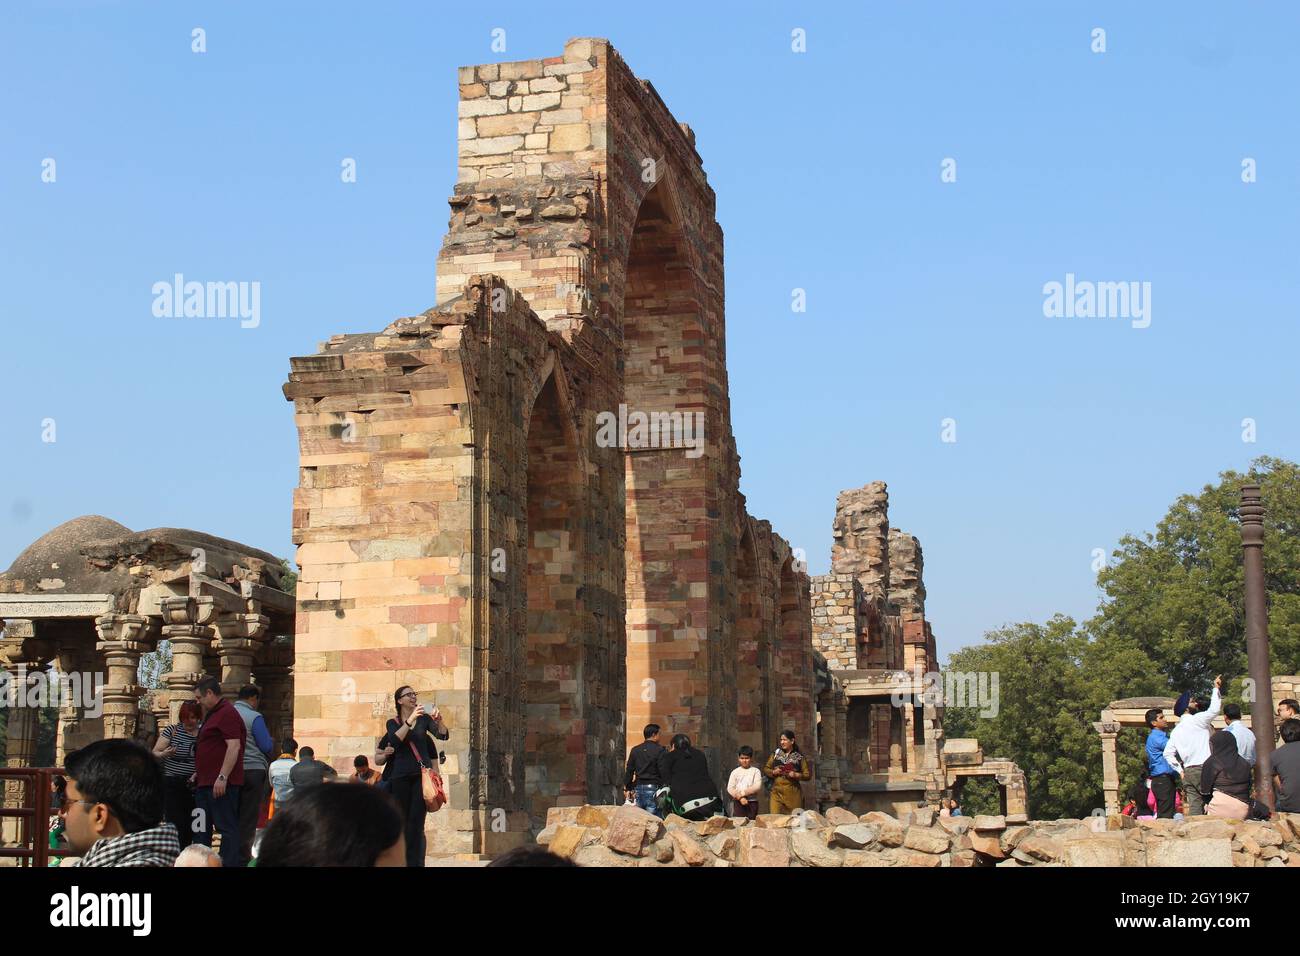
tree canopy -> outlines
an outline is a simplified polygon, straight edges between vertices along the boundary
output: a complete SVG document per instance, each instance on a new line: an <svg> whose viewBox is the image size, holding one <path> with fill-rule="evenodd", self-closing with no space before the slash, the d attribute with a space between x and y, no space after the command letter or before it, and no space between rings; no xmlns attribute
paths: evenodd
<svg viewBox="0 0 1300 956"><path fill-rule="evenodd" d="M1000 705L996 718L981 718L977 708L947 708L944 733L949 737L978 736L985 754L1014 759L1026 774L1030 814L1036 818L1083 817L1102 805L1100 742L1092 726L1110 700L1139 696L1175 696L1184 690L1207 691L1216 673L1225 675L1226 699L1239 701L1248 713L1251 701L1243 698L1246 661L1241 540L1237 512L1242 484L1259 483L1266 511L1264 552L1272 674L1300 672L1300 465L1263 456L1244 474L1227 470L1197 495L1180 495L1153 532L1125 536L1097 580L1105 595L1094 617L1081 625L1060 614L1041 624L1027 622L1007 625L987 633L985 643L955 651L948 660L949 670L998 672ZM1142 767L1141 730L1120 735L1120 776L1122 788L1137 779ZM986 810L987 794L977 793L974 811Z"/></svg>

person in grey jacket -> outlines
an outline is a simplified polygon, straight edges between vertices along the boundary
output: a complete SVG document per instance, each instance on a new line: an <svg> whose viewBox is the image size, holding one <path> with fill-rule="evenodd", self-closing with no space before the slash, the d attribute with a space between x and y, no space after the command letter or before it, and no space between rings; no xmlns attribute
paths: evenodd
<svg viewBox="0 0 1300 956"><path fill-rule="evenodd" d="M244 779L239 808L239 828L241 864L246 866L252 858L252 845L261 808L266 796L269 761L274 745L262 715L258 711L261 690L253 684L240 688L234 707L245 725L246 735L243 762Z"/></svg>

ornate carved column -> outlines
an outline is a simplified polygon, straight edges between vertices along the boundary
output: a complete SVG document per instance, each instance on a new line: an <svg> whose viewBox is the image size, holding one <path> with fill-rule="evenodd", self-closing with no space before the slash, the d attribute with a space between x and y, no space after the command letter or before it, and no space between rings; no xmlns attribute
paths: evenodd
<svg viewBox="0 0 1300 956"><path fill-rule="evenodd" d="M36 637L33 621L23 619L0 624L0 666L9 672L8 694L3 704L8 710L6 762L8 766L30 767L35 756L39 730L39 706L28 706L29 700L48 700L52 684L42 689L35 686L37 682L49 680L46 668L55 655L55 646L48 639Z"/></svg>
<svg viewBox="0 0 1300 956"><path fill-rule="evenodd" d="M68 753L103 735L101 716L103 703L102 687L97 700L90 697L95 691L95 681L104 679L104 669L94 646L86 644L60 643L57 655L57 667L67 681L75 679L81 695L78 700L70 693L63 693L60 698L54 763L58 766L63 766Z"/></svg>
<svg viewBox="0 0 1300 956"><path fill-rule="evenodd" d="M170 642L172 657L172 670L163 676L168 696L168 722L179 721L179 707L185 700L193 700L194 685L204 676L204 657L210 648L216 611L212 598L179 597L166 598L161 602L163 622L162 637Z"/></svg>
<svg viewBox="0 0 1300 956"><path fill-rule="evenodd" d="M1101 737L1103 768L1103 788L1105 811L1107 815L1118 814L1120 810L1119 791L1120 787L1117 758L1117 738L1121 724L1103 721L1092 724Z"/></svg>
<svg viewBox="0 0 1300 956"><path fill-rule="evenodd" d="M0 634L0 664L8 673L4 705L8 711L6 733L6 767L27 767L33 765L39 734L39 708L27 706L29 688L34 681L44 679L42 674L49 658L42 653L44 649L34 636L33 623L28 620L11 620ZM25 781L5 780L3 800L6 807L22 807L26 799ZM5 842L16 842L22 838L22 820L4 817L2 835Z"/></svg>
<svg viewBox="0 0 1300 956"><path fill-rule="evenodd" d="M293 681L292 670L294 658L294 649L292 643L268 642L262 645L261 658L254 666L254 681L262 688L261 711L277 748L283 738L293 736Z"/></svg>
<svg viewBox="0 0 1300 956"><path fill-rule="evenodd" d="M106 739L135 739L138 724L140 699L145 689L137 682L141 654L151 649L157 638L156 621L145 615L109 613L96 618L95 624L100 639L95 648L105 655L108 672L103 698L104 735Z"/></svg>
<svg viewBox="0 0 1300 956"><path fill-rule="evenodd" d="M220 613L216 627L217 637L213 644L219 655L223 696L231 700L235 698L240 688L251 681L253 663L270 622L269 617L258 613Z"/></svg>

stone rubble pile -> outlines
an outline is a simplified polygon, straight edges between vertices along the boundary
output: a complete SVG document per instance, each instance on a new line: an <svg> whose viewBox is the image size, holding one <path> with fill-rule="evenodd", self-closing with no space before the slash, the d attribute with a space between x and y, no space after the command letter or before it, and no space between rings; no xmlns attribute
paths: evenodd
<svg viewBox="0 0 1300 956"><path fill-rule="evenodd" d="M1023 866L1115 867L1300 866L1300 814L1279 814L1269 822L1233 821L1203 817L1186 820L1136 820L1121 816L1008 824L1004 816L939 818L932 808L914 810L904 821L878 811L859 816L839 807L790 815L760 814L756 821L721 816L697 823L672 814L663 821L635 806L552 807L536 842L582 866L930 867Z"/></svg>

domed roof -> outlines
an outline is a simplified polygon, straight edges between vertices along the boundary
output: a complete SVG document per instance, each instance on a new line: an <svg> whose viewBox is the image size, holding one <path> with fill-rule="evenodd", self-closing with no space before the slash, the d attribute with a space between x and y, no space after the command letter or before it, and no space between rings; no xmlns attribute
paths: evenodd
<svg viewBox="0 0 1300 956"><path fill-rule="evenodd" d="M85 560L80 551L88 542L131 535L130 529L111 519L97 515L87 515L67 521L48 532L30 545L18 556L5 574L0 576L0 582L18 586L1 590L52 591L69 590L65 583L74 578L80 579L88 569Z"/></svg>

